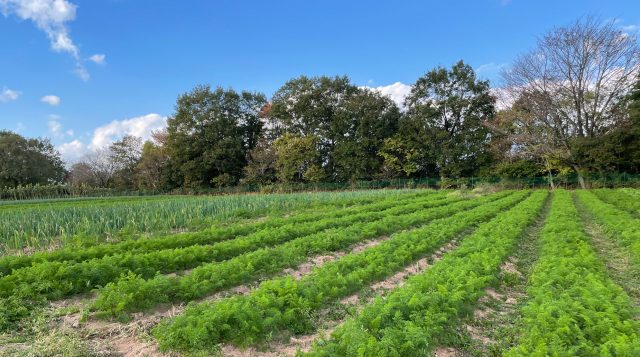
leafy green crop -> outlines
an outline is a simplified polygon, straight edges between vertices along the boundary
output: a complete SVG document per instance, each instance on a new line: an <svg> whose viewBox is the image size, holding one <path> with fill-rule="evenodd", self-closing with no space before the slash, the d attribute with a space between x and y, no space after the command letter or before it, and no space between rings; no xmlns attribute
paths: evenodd
<svg viewBox="0 0 640 357"><path fill-rule="evenodd" d="M348 255L336 261L325 264L300 280L287 277L267 281L249 295L233 297L214 302L190 306L183 314L156 327L154 333L163 348L183 350L213 349L220 342L231 342L238 345L250 345L265 339L271 334L287 329L294 333L301 333L312 328L312 314L328 303L350 294L377 280L383 279L423 256L428 254L464 230L492 217L528 196L530 192L517 192L494 202L487 198L482 206L453 214L446 218L438 219L423 227L395 234L389 240L359 253Z"/></svg>
<svg viewBox="0 0 640 357"><path fill-rule="evenodd" d="M540 212L547 195L545 191L538 191L526 200L479 227L474 233L463 240L459 248L445 255L443 259L421 274L411 277L404 286L391 292L386 299L378 298L362 310L360 314L338 327L328 341L318 341L309 355L320 356L409 356L426 355L439 345L444 343L448 331L454 330L459 318L468 314L487 286L496 283L500 265L513 250L520 236Z"/></svg>
<svg viewBox="0 0 640 357"><path fill-rule="evenodd" d="M26 248L47 248L52 245L67 244L75 235L83 235L91 238L97 243L104 242L107 237L119 236L124 232L134 233L149 232L164 232L176 229L203 229L224 219L248 215L253 216L272 212L289 210L351 199L372 201L384 197L416 192L411 190L388 191L384 190L364 191L296 193L292 194L206 196L182 196L142 197L136 198L126 197L74 200L48 200L44 202L13 204L0 208L0 252Z"/></svg>
<svg viewBox="0 0 640 357"><path fill-rule="evenodd" d="M603 265L589 245L588 239L582 229L578 213L567 191L559 191L555 195L549 216L540 236L540 257L529 280L528 294L531 299L522 312L524 317L524 332L518 346L509 352L510 356L640 356L640 323L634 319L635 312L629 299L622 289L608 278ZM585 198L584 203L593 197L590 193L581 191L577 194Z"/></svg>
<svg viewBox="0 0 640 357"><path fill-rule="evenodd" d="M297 239L275 247L262 249L219 263L206 264L195 269L186 275L170 277L161 274L148 281L139 276L129 274L101 289L93 307L103 313L118 314L124 311L136 311L152 307L160 303L183 301L190 301L239 284L276 273L288 267L293 267L307 259L309 255L338 250L358 242L422 224L432 219L444 217L453 213L479 205L483 202L501 197L505 193L482 200L472 200L460 202L461 198L452 198L444 200L436 199L428 200L422 204L397 207L380 212L375 218L363 220L345 228L335 228Z"/></svg>
<svg viewBox="0 0 640 357"><path fill-rule="evenodd" d="M617 208L628 211L638 217L640 216L640 195L636 196L629 193L632 191L626 190L627 191L616 189L599 189L595 190L590 191L602 200L617 207Z"/></svg>
<svg viewBox="0 0 640 357"><path fill-rule="evenodd" d="M280 227L289 224L295 224L326 219L339 218L350 214L381 210L395 206L405 201L425 196L444 197L446 193L433 193L428 191L415 194L406 194L398 197L394 195L383 199L373 204L362 200L349 200L341 203L354 205L339 210L333 205L312 208L288 217L272 217L262 222L250 223L241 222L228 226L214 227L198 232L176 234L158 238L133 240L110 244L105 244L84 248L73 247L60 249L52 252L38 252L30 255L0 257L0 276L10 274L12 270L44 262L60 261L77 262L120 253L142 253L165 249L183 248L199 244L203 245L210 244L234 238L267 229Z"/></svg>
<svg viewBox="0 0 640 357"><path fill-rule="evenodd" d="M588 191L580 191L576 193L580 203L584 205L592 216L602 225L605 230L612 238L616 239L629 249L632 255L635 259L635 264L640 264L640 219L636 218L628 212L620 209L613 205L600 200L592 193Z"/></svg>
<svg viewBox="0 0 640 357"><path fill-rule="evenodd" d="M352 212L344 217L336 218L328 218L305 224L288 224L270 229L261 230L245 237L221 242L210 245L195 245L183 248L159 250L147 253L125 253L79 262L46 262L15 270L10 275L0 278L0 298L16 294L24 299L33 300L43 297L50 299L58 299L73 294L85 292L114 280L122 273L134 272L148 278L159 272L165 273L192 268L204 262L225 260L246 252L269 245L281 243L297 237L308 235L328 228L345 227L357 222L378 219L387 214L385 210L369 212L367 206L360 207L365 213ZM399 213L412 211L429 204L434 198L429 195L424 198L415 199L390 209Z"/></svg>

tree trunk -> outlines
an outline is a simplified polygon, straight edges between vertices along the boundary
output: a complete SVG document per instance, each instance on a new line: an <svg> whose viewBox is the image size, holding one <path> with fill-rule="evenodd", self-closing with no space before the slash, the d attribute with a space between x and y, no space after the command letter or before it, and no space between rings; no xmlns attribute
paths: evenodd
<svg viewBox="0 0 640 357"><path fill-rule="evenodd" d="M555 190L555 185L553 179L551 168L548 160L545 158L544 162L548 173L548 178L549 184L552 190Z"/></svg>
<svg viewBox="0 0 640 357"><path fill-rule="evenodd" d="M583 175L582 177L581 169L579 166L574 164L573 167L573 168L577 175L578 182L580 185L581 189L587 189L586 185Z"/></svg>

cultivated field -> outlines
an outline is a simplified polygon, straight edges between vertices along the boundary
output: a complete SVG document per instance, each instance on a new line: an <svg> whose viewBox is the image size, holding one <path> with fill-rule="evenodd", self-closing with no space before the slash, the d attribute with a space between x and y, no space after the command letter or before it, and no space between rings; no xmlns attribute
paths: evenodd
<svg viewBox="0 0 640 357"><path fill-rule="evenodd" d="M640 190L621 189L581 191L445 191L413 190L212 197L159 197L32 201L21 203L0 203L0 356L159 356L168 355L279 356L295 355L322 356L640 356Z"/></svg>

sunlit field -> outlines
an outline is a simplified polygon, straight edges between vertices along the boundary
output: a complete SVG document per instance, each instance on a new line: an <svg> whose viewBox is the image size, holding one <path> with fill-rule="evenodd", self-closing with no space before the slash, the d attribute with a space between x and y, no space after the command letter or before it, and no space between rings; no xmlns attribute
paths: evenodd
<svg viewBox="0 0 640 357"><path fill-rule="evenodd" d="M639 355L640 344L637 308L640 298L640 207L637 189L577 191L555 190L485 191L389 190L259 196L119 198L4 203L0 209L6 253L0 260L0 353L8 355L175 355L284 356L288 355L347 356L551 355L561 350L573 355ZM9 228L10 217L21 217L19 226L13 232Z"/></svg>

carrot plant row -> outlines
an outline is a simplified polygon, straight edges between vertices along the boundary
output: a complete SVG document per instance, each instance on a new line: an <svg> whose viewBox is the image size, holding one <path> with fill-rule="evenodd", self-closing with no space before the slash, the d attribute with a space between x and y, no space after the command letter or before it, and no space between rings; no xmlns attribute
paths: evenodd
<svg viewBox="0 0 640 357"><path fill-rule="evenodd" d="M432 252L450 239L524 199L530 192L518 192L467 211L462 211L413 230L395 234L387 241L356 254L351 254L317 268L310 274L299 280L287 277L266 281L250 294L228 298L213 302L190 306L182 315L161 324L153 330L163 348L182 350L214 350L219 342L229 342L243 346L257 343L280 331L287 330L297 334L313 328L313 316L317 311L331 302L358 291L371 283L389 276L414 261Z"/></svg>
<svg viewBox="0 0 640 357"><path fill-rule="evenodd" d="M122 313L143 310L161 303L185 301L201 298L221 290L277 273L286 268L294 267L306 260L308 256L342 249L359 242L423 224L431 220L448 216L460 211L503 197L510 193L502 193L475 200L446 199L446 201L434 200L418 209L398 207L381 212L378 219L368 222L363 220L348 227L327 230L310 236L299 238L278 246L257 250L220 263L205 264L182 276L173 276L157 275L152 279L146 280L141 276L129 274L114 283L109 284L100 290L93 307L102 315L118 315Z"/></svg>
<svg viewBox="0 0 640 357"><path fill-rule="evenodd" d="M514 207L481 226L471 235L464 239L458 249L446 254L443 259L421 274L409 278L404 286L393 291L384 299L379 297L367 306L356 316L348 320L336 329L329 340L318 340L308 355L317 356L407 356L426 355L437 347L447 343L447 334L455 329L461 318L469 313L477 301L484 293L485 288L496 283L500 265L510 255L523 233L540 213L548 193L539 191Z"/></svg>
<svg viewBox="0 0 640 357"><path fill-rule="evenodd" d="M587 237L581 228L582 224L568 191L556 192L549 216L540 236L540 255L529 281L528 293L530 300L522 312L524 317L524 331L518 345L507 353L511 356L640 356L640 322L634 318L634 312L630 300L621 288L608 278L604 266L590 246ZM580 193L585 198L584 202L590 202L594 197Z"/></svg>
<svg viewBox="0 0 640 357"><path fill-rule="evenodd" d="M44 262L65 261L77 262L122 253L140 253L168 249L182 248L200 244L211 244L253 233L258 231L280 227L289 224L295 224L313 221L343 217L352 214L381 210L395 206L405 201L423 197L444 197L447 193L429 193L410 194L389 197L374 203L361 199L350 199L339 203L348 207L338 210L335 204L319 208L314 208L289 217L272 217L262 222L252 223L239 222L230 226L214 227L197 232L177 234L151 239L132 240L111 244L104 244L86 248L69 247L50 252L39 252L31 255L13 256L7 256L0 258L0 276L11 274L13 270Z"/></svg>
<svg viewBox="0 0 640 357"><path fill-rule="evenodd" d="M329 228L345 227L358 222L375 220L390 214L407 213L434 204L442 204L443 200L427 196L386 210L360 213L354 212L342 218L328 218L304 224L289 224L259 231L247 236L210 245L195 245L184 248L162 250L146 253L124 253L81 262L44 262L31 267L15 270L10 275L0 278L0 297L6 297L17 294L24 299L36 300L42 297L49 299L57 299L67 296L88 291L111 282L123 273L132 272L148 278L159 272L165 273L192 268L205 262L225 260L249 251L273 244L277 244Z"/></svg>
<svg viewBox="0 0 640 357"><path fill-rule="evenodd" d="M621 190L615 189L599 189L590 191L603 201L611 204L620 209L628 211L636 216L640 215L640 196L636 197L633 195Z"/></svg>
<svg viewBox="0 0 640 357"><path fill-rule="evenodd" d="M578 191L576 194L580 202L597 222L601 224L607 233L613 238L618 240L621 244L629 249L637 264L640 264L640 220L627 211L619 209L615 206L599 199L592 193L588 191Z"/></svg>

